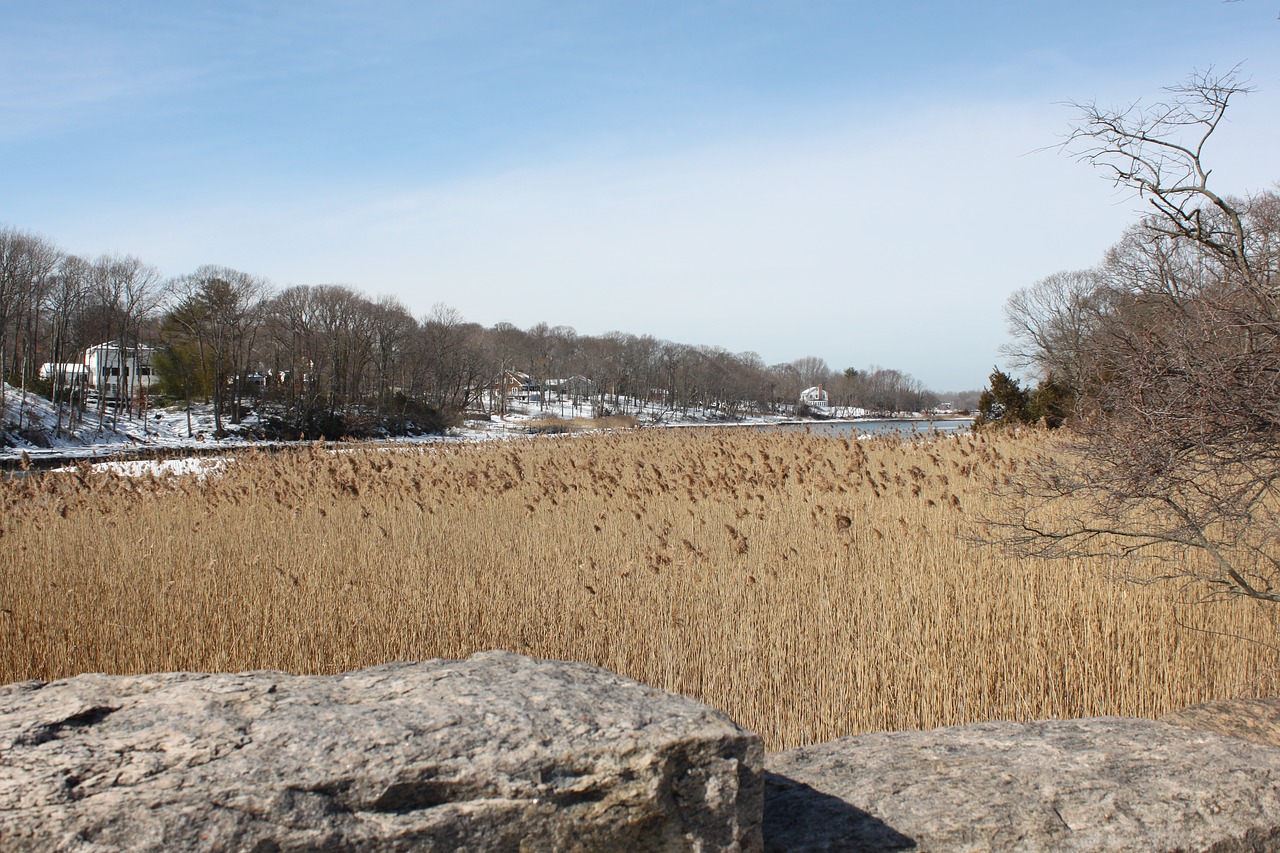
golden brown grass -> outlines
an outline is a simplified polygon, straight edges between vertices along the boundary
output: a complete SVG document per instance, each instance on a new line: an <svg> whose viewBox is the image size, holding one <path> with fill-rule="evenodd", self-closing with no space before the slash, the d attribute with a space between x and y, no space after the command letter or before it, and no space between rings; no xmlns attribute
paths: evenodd
<svg viewBox="0 0 1280 853"><path fill-rule="evenodd" d="M638 418L628 415L610 415L597 418L579 417L568 418L551 416L529 420L525 425L531 433L570 433L633 428L639 424Z"/></svg>
<svg viewBox="0 0 1280 853"><path fill-rule="evenodd" d="M296 672L336 672L391 660L462 656L495 646L540 656L588 661L719 706L778 748L869 730L936 726L982 720L1116 714L1152 716L1208 698L1274 692L1277 660L1270 647L1223 635L1274 641L1277 608L1246 601L1197 606L1173 584L1138 586L1108 579L1118 565L1018 559L966 539L974 515L993 509L992 482L1017 475L1029 454L1054 451L1049 439L961 437L917 444L738 430L645 430L607 435L417 449L310 450L243 457L220 477L130 480L83 470L0 484L0 682L101 671L281 669Z"/></svg>

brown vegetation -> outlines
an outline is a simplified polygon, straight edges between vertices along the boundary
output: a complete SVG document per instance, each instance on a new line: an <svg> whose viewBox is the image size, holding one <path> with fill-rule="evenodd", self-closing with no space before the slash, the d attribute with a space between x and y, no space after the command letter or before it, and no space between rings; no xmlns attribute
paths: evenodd
<svg viewBox="0 0 1280 853"><path fill-rule="evenodd" d="M781 431L659 430L423 449L359 448L242 456L219 476L133 480L82 470L0 483L0 682L101 671L281 669L296 672L336 672L391 660L462 656L495 646L540 656L589 661L723 708L776 749L867 730L940 726L980 720L1120 714L1152 717L1209 698L1266 693L1276 688L1275 606L1245 599L1200 606L1171 584L1133 585L1112 579L1125 565L1100 559L1063 562L1013 556L970 540L971 519L996 510L993 484L1016 476L1038 455L1055 452L1051 437L963 437L921 442L851 441Z"/></svg>
<svg viewBox="0 0 1280 853"><path fill-rule="evenodd" d="M630 415L609 415L596 418L579 417L567 418L550 416L533 419L527 422L527 431L536 434L557 434L633 428L639 425L639 419Z"/></svg>

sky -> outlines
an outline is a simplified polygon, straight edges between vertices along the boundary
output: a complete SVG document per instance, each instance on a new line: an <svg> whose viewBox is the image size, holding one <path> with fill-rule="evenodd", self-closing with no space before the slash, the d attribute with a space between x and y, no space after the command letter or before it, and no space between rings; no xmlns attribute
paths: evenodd
<svg viewBox="0 0 1280 853"><path fill-rule="evenodd" d="M1273 187L1280 176L1280 0L917 2L693 0L413 0L234 2L0 2L0 223L44 235L74 254L129 253L176 277L210 262L267 277L276 285L345 283L373 297L393 294L419 318L442 302L477 324L568 325L587 335L618 331L760 355L770 365L816 354L835 368L883 366L908 372L938 392L982 387L1006 336L1001 308L1011 293L1059 270L1091 267L1137 216L1140 203L1056 148L1075 116L1069 102L1148 103L1196 70L1242 67L1257 91L1235 103L1207 154L1219 190L1237 194Z"/></svg>

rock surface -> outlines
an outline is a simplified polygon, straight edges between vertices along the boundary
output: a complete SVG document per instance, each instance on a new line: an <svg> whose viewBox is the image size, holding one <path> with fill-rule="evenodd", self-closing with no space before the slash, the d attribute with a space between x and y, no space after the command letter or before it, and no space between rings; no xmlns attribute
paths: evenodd
<svg viewBox="0 0 1280 853"><path fill-rule="evenodd" d="M1195 730L1212 732L1268 745L1280 747L1280 698L1255 698L1212 701L1180 710L1160 718L1162 722Z"/></svg>
<svg viewBox="0 0 1280 853"><path fill-rule="evenodd" d="M987 723L930 731L868 734L769 755L764 823L766 850L788 851L929 850L1183 850L1280 850L1280 749L1209 733L1195 732L1152 721L1105 717L1032 723Z"/></svg>
<svg viewBox="0 0 1280 853"><path fill-rule="evenodd" d="M34 682L0 687L0 850L250 850L736 850L753 851L964 850L1280 850L1280 699L1215 701L1168 715L1169 723L1113 717L1031 723L986 723L931 731L870 734L764 756L759 739L713 709L589 666L490 652L462 661L391 664L340 676L302 677L270 672L215 675L83 676L49 684Z"/></svg>
<svg viewBox="0 0 1280 853"><path fill-rule="evenodd" d="M763 787L761 741L717 711L590 666L487 651L464 661L392 664L339 676L294 676L271 672L215 675L175 674L117 677L87 675L52 683L31 682L0 687L0 847L4 850L430 850L759 850Z"/></svg>

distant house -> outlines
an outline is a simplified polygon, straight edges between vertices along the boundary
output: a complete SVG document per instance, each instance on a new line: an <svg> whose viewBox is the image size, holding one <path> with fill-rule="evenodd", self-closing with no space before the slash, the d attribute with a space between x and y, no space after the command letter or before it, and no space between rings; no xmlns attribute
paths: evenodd
<svg viewBox="0 0 1280 853"><path fill-rule="evenodd" d="M597 384L579 374L565 378L544 380L543 386L547 392L554 392L559 398L586 399L590 398L597 393Z"/></svg>
<svg viewBox="0 0 1280 853"><path fill-rule="evenodd" d="M542 396L542 387L527 374L518 371L507 370L493 383L492 391L495 396L500 396L506 399L527 402L541 402Z"/></svg>
<svg viewBox="0 0 1280 853"><path fill-rule="evenodd" d="M44 381L52 382L56 381L65 387L75 387L85 385L89 368L83 363L44 363L39 370L39 378Z"/></svg>
<svg viewBox="0 0 1280 853"><path fill-rule="evenodd" d="M800 395L799 402L800 406L804 407L817 412L826 412L829 408L829 398L827 392L820 386L813 386L802 391Z"/></svg>
<svg viewBox="0 0 1280 853"><path fill-rule="evenodd" d="M118 343L111 342L89 347L84 353L85 379L88 389L109 398L120 398L148 391L157 380L152 364L155 348L143 345L125 347L123 353Z"/></svg>
<svg viewBox="0 0 1280 853"><path fill-rule="evenodd" d="M107 342L85 349L81 363L46 363L40 366L39 376L42 380L56 382L69 389L84 389L110 399L120 399L148 392L157 380L152 364L155 348L143 345L125 348L123 358L118 342Z"/></svg>
<svg viewBox="0 0 1280 853"><path fill-rule="evenodd" d="M265 374L259 371L255 371L247 374L228 377L227 384L231 386L238 384L243 388L253 390L260 390L267 387L272 377L271 371Z"/></svg>

